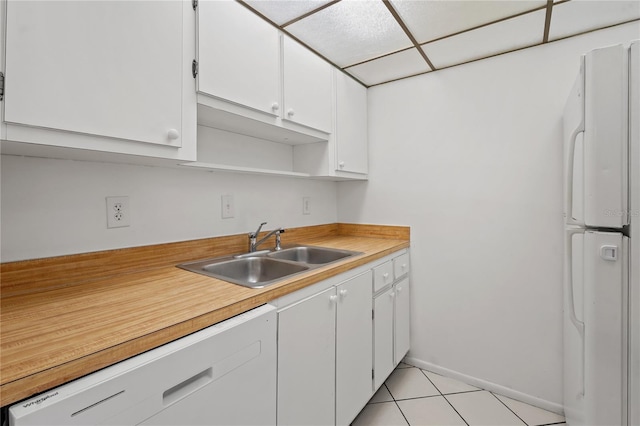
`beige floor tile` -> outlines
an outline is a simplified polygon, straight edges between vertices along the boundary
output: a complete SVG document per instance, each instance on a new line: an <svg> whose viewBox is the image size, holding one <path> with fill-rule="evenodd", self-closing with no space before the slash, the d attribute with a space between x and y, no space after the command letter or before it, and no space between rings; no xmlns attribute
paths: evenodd
<svg viewBox="0 0 640 426"><path fill-rule="evenodd" d="M393 401L393 399L391 395L385 385L383 384L373 396L369 401L369 403L373 403L386 402Z"/></svg>
<svg viewBox="0 0 640 426"><path fill-rule="evenodd" d="M408 425L404 417L395 402L381 402L383 403L371 404L365 405L365 407L356 418L352 424L352 426L406 426Z"/></svg>
<svg viewBox="0 0 640 426"><path fill-rule="evenodd" d="M400 368L398 369L405 368L411 368L414 366L404 363L405 362L400 362L396 368Z"/></svg>
<svg viewBox="0 0 640 426"><path fill-rule="evenodd" d="M396 369L389 377L385 383L393 398L397 400L438 395L441 395L438 391L418 368L408 368L404 369Z"/></svg>
<svg viewBox="0 0 640 426"><path fill-rule="evenodd" d="M522 421L489 392L485 391L480 391L476 392L471 392L446 395L447 400L452 404L455 409L466 421L471 426L521 426L526 425Z"/></svg>
<svg viewBox="0 0 640 426"><path fill-rule="evenodd" d="M465 422L442 396L430 397L398 401L399 407L411 426L465 426Z"/></svg>
<svg viewBox="0 0 640 426"><path fill-rule="evenodd" d="M444 394L458 393L463 392L480 390L477 388L466 384L466 383L430 372L423 370L424 372L433 383L440 392Z"/></svg>
<svg viewBox="0 0 640 426"><path fill-rule="evenodd" d="M555 423L564 422L565 418L560 415L510 398L495 394L495 395L523 420L530 426L537 426Z"/></svg>

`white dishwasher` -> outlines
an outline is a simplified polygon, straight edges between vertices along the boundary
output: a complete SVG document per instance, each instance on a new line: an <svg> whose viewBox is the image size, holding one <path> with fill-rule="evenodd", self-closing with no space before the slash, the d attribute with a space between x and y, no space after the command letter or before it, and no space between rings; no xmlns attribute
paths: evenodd
<svg viewBox="0 0 640 426"><path fill-rule="evenodd" d="M275 307L264 305L160 347L134 357L9 407L9 426L56 425L276 425L276 340L277 320Z"/></svg>

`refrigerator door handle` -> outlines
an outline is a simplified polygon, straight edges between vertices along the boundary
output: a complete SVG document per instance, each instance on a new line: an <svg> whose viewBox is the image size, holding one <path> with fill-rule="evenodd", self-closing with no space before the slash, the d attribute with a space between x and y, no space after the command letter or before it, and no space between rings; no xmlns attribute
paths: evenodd
<svg viewBox="0 0 640 426"><path fill-rule="evenodd" d="M576 141L579 134L585 132L582 125L576 128L572 133L569 139L567 157L567 163L565 166L566 177L565 182L566 187L565 190L565 223L568 225L584 226L585 224L573 218L573 199L574 177L574 162Z"/></svg>
<svg viewBox="0 0 640 426"><path fill-rule="evenodd" d="M568 308L570 320L577 330L581 338L582 344L582 368L580 394L584 396L585 392L585 373L584 368L585 346L584 342L585 334L585 328L584 323L577 318L576 314L574 301L573 262L572 236L576 234L584 234L585 230L583 229L569 229L566 231L565 252L565 280L567 287Z"/></svg>
<svg viewBox="0 0 640 426"><path fill-rule="evenodd" d="M573 272L572 263L573 259L572 240L573 235L581 233L584 234L584 229L569 229L566 233L566 246L565 255L566 257L565 280L567 284L567 289L569 308L569 315L572 322L582 337L584 338L584 323L577 318L574 303L573 278Z"/></svg>

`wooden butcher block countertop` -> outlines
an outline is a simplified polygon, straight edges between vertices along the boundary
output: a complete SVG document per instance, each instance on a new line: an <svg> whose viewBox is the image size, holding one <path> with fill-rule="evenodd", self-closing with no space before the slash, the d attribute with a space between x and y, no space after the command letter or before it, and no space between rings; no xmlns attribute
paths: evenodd
<svg viewBox="0 0 640 426"><path fill-rule="evenodd" d="M1 264L0 361L0 406L5 406L179 338L317 282L380 258L409 246L409 228L392 226L332 224L290 229L282 236L283 244L306 244L358 251L364 253L292 277L262 289L251 289L177 268L178 263L246 252L247 234L100 252ZM272 247L269 240L263 247Z"/></svg>

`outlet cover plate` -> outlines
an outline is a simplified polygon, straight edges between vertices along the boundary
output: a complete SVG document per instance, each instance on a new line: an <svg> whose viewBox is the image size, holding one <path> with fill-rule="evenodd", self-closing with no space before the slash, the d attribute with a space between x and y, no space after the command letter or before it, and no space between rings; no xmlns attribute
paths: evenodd
<svg viewBox="0 0 640 426"><path fill-rule="evenodd" d="M129 227L130 223L129 196L114 196L112 197L106 197L107 219L107 228Z"/></svg>

